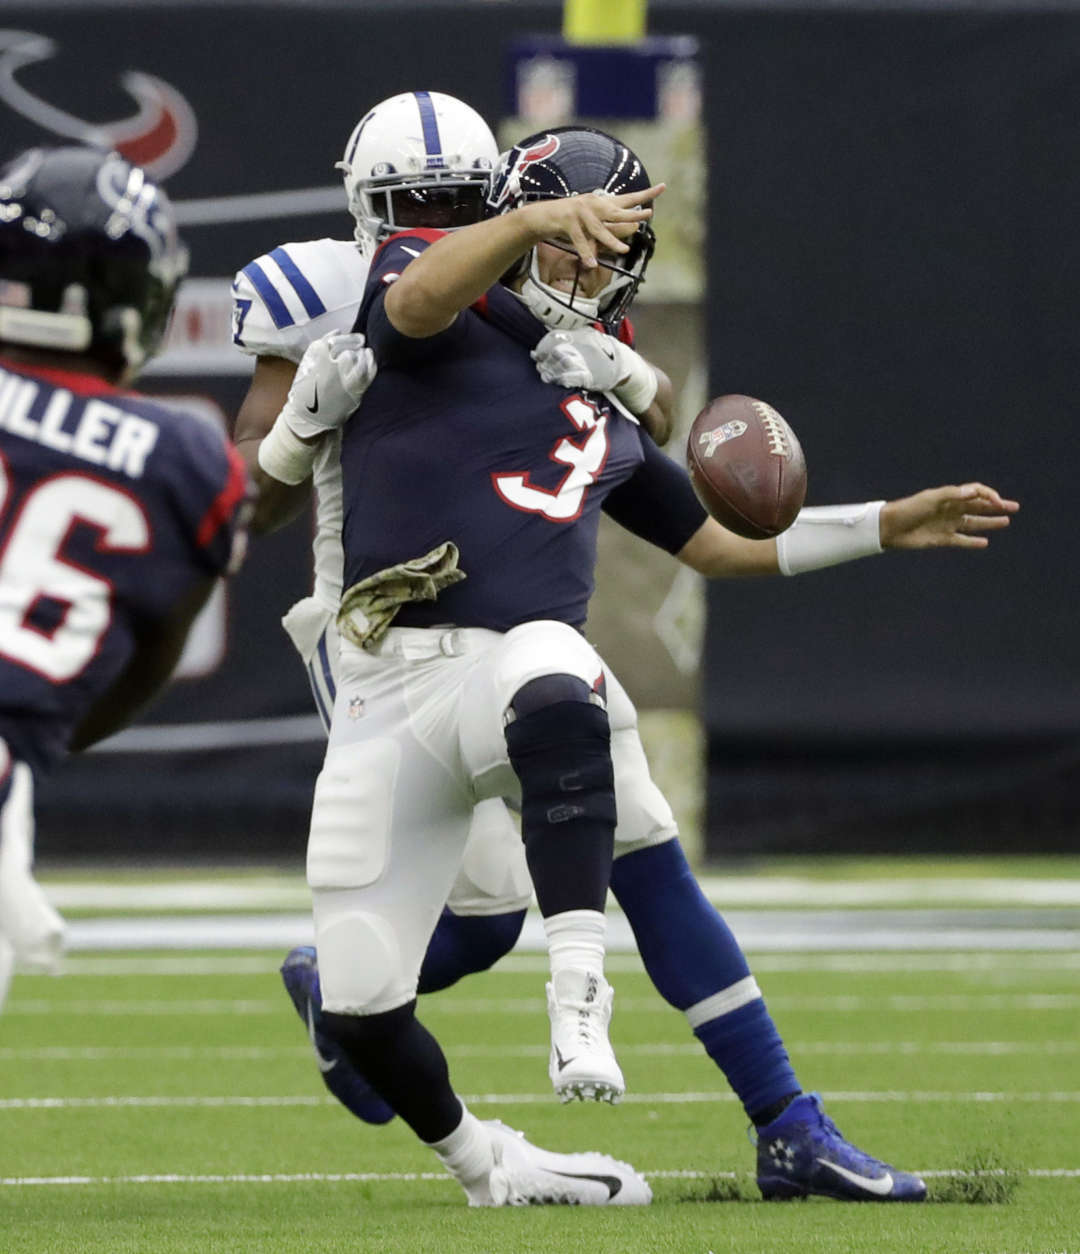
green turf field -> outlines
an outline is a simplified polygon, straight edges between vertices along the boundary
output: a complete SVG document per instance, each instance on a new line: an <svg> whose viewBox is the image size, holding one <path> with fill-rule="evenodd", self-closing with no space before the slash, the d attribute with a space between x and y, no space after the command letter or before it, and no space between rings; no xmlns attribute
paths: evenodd
<svg viewBox="0 0 1080 1254"><path fill-rule="evenodd" d="M752 962L805 1085L821 1089L840 1128L861 1146L929 1177L932 1202L920 1207L851 1205L824 1201L765 1205L756 1199L744 1116L678 1015L659 1000L634 957L617 955L608 964L617 991L613 1036L631 1091L621 1107L559 1106L547 1085L543 957L524 954L421 1003L422 1017L446 1045L457 1087L480 1117L502 1119L554 1149L599 1148L629 1160L650 1177L656 1199L650 1209L469 1211L460 1192L398 1121L380 1130L360 1125L326 1097L270 953L78 953L62 978L17 975L0 1026L0 1248L7 1254L395 1251L580 1251L632 1254L637 1251L1018 1252L1080 1251L1080 951L1057 952L762 954Z"/></svg>

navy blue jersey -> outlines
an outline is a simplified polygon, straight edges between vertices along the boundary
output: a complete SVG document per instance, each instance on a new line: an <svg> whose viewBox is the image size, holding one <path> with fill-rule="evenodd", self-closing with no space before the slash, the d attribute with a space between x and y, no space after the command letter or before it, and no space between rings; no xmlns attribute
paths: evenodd
<svg viewBox="0 0 1080 1254"><path fill-rule="evenodd" d="M427 244L431 232L393 236L376 255L356 329L365 331L380 368L356 416L344 427L343 452L345 587L384 568L424 554L449 539L458 546L465 580L444 591L436 602L405 605L394 622L419 627L443 622L505 630L525 621L551 619L582 627L593 588L599 515L606 495L635 472L643 458L640 429L600 396L542 383L529 353L546 330L502 285L495 285L476 306L459 314L450 329L427 339L411 339L397 332L386 317L382 297L388 285Z"/></svg>
<svg viewBox="0 0 1080 1254"><path fill-rule="evenodd" d="M40 772L62 757L75 726L130 661L138 628L163 621L196 583L227 569L233 552L239 508L248 490L243 463L222 432L207 420L151 400L118 391L95 377L0 363L0 734L16 756Z"/></svg>

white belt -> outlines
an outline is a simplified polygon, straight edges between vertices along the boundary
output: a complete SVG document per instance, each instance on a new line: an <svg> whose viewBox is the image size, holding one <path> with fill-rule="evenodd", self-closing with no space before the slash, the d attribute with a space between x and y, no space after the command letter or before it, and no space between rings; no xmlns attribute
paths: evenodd
<svg viewBox="0 0 1080 1254"><path fill-rule="evenodd" d="M376 647L367 651L378 656L396 655L406 660L416 660L439 656L454 657L461 656L489 648L503 633L483 628L463 628L444 625L428 628L391 627Z"/></svg>

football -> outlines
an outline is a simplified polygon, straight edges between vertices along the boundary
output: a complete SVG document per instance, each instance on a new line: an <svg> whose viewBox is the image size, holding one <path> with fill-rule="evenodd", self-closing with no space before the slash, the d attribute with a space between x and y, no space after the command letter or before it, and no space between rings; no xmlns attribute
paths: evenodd
<svg viewBox="0 0 1080 1254"><path fill-rule="evenodd" d="M750 540L775 537L790 526L804 503L807 486L806 465L801 445L788 423L770 404L751 397L735 394L716 397L697 415L689 432L686 463L696 492L711 516L731 531Z"/></svg>

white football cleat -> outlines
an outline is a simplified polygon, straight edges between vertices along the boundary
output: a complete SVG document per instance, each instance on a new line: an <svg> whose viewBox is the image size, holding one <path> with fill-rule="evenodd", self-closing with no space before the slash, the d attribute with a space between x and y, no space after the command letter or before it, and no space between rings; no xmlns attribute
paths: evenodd
<svg viewBox="0 0 1080 1254"><path fill-rule="evenodd" d="M645 1179L628 1164L600 1152L556 1153L534 1146L519 1132L498 1121L484 1121L483 1126L490 1134L495 1163L488 1181L491 1202L469 1202L473 1205L507 1206L542 1205L648 1205L652 1199L651 1189Z"/></svg>
<svg viewBox="0 0 1080 1254"><path fill-rule="evenodd" d="M564 1103L575 1099L618 1102L625 1092L625 1081L608 1038L608 1027L612 1013L613 989L600 973L584 970L564 970L555 974L546 986L551 1032L549 1074L556 1093Z"/></svg>

